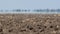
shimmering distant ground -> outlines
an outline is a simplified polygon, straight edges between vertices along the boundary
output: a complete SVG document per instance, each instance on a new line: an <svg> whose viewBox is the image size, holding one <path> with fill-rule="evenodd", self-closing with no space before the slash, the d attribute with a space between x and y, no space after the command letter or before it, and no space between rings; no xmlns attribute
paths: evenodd
<svg viewBox="0 0 60 34"><path fill-rule="evenodd" d="M60 14L0 14L0 34L60 34Z"/></svg>
<svg viewBox="0 0 60 34"><path fill-rule="evenodd" d="M9 10L11 11L5 10L7 11L0 11L0 14L24 14L25 13L30 14L28 13L33 14L60 14L60 11L32 11L34 10L26 11L15 11Z"/></svg>

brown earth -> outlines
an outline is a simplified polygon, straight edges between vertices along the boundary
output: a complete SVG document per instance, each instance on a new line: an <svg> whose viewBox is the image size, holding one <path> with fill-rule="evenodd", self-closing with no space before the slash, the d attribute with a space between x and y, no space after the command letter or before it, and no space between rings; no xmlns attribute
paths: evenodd
<svg viewBox="0 0 60 34"><path fill-rule="evenodd" d="M60 14L0 14L0 34L60 34Z"/></svg>

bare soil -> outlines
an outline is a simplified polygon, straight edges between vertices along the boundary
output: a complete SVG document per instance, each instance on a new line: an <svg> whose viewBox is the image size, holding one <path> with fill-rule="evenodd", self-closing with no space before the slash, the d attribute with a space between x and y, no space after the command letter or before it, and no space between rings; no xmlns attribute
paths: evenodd
<svg viewBox="0 0 60 34"><path fill-rule="evenodd" d="M60 34L60 14L0 14L0 34Z"/></svg>

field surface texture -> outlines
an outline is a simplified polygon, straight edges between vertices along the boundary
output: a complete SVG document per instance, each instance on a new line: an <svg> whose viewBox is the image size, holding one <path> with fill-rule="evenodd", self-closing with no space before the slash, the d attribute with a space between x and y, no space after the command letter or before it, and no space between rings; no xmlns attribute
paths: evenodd
<svg viewBox="0 0 60 34"><path fill-rule="evenodd" d="M60 34L60 14L0 14L0 34Z"/></svg>

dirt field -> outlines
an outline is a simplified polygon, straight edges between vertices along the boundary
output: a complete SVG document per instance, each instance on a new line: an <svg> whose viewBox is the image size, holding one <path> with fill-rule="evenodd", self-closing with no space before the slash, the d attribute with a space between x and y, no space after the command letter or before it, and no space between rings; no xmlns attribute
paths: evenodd
<svg viewBox="0 0 60 34"><path fill-rule="evenodd" d="M0 14L0 34L60 34L60 14Z"/></svg>

